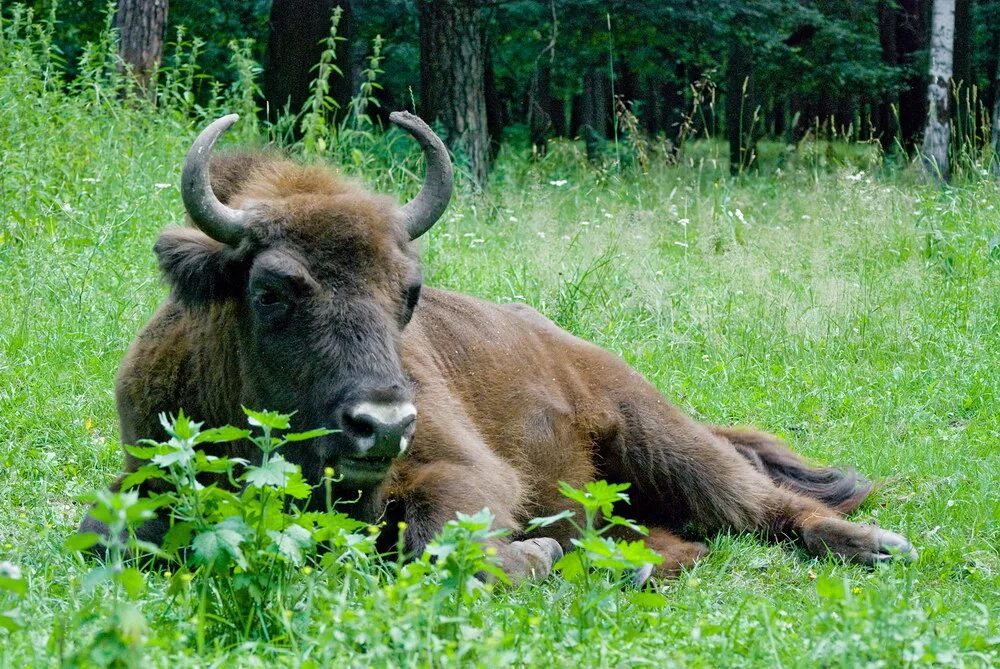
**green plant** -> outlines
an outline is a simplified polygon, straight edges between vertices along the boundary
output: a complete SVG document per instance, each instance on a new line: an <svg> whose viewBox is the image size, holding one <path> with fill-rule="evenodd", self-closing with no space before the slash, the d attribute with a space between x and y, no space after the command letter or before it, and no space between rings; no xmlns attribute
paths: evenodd
<svg viewBox="0 0 1000 669"><path fill-rule="evenodd" d="M612 537L608 534L620 528L641 535L649 534L647 529L631 520L614 514L614 504L630 501L625 491L630 487L628 483L610 483L600 480L587 483L580 489L563 482L558 483L561 494L582 508L584 516L581 525L574 510L567 510L552 516L533 519L526 528L528 532L558 522L567 522L576 530L578 537L570 539L576 550L566 553L553 567L564 578L577 586L577 594L571 605L581 630L597 624L601 613L614 603L617 594L623 586L634 581L637 572L663 561L662 556L647 547L641 538L631 541ZM654 593L637 593L632 596L633 602L642 606L663 606L666 602L662 596Z"/></svg>

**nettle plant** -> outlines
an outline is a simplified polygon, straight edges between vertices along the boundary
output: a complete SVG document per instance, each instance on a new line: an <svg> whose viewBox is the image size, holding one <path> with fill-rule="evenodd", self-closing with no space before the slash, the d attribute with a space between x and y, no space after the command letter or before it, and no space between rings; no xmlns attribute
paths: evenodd
<svg viewBox="0 0 1000 669"><path fill-rule="evenodd" d="M626 491L630 483L609 483L603 480L586 483L581 490L563 482L559 483L561 495L581 506L583 513L582 525L573 510L566 510L556 515L533 519L526 530L530 531L559 522L569 522L580 537L570 540L576 549L565 554L553 567L568 582L575 586L571 608L581 629L595 625L595 614L613 614L618 601L617 595L624 587L644 585L652 567L663 561L661 555L647 547L641 538L630 541L609 536L622 528L638 535L648 535L647 528L612 512L616 504L630 501ZM646 590L640 590L632 593L629 599L633 605L643 608L660 608L667 603L662 594Z"/></svg>
<svg viewBox="0 0 1000 669"><path fill-rule="evenodd" d="M289 632L293 617L304 609L315 581L306 577L316 568L335 571L351 560L365 560L374 553L374 533L358 532L368 525L334 509L331 493L333 470L328 468L323 482L328 502L327 511L307 511L305 502L314 492L299 470L277 451L287 443L320 437L331 431L323 429L277 435L290 427L290 415L244 409L253 430L230 426L206 429L180 412L177 417L161 416L161 423L170 438L165 442L144 441L126 450L149 462L123 480L121 493L103 493L94 497L94 517L105 521L112 530L109 537L81 533L70 539L69 548L80 550L101 543L106 557L105 565L92 571L95 580L111 580L134 592L128 585L142 574L133 566L126 566L125 556L145 556L168 569L168 594L193 603L199 622L199 643L203 642L206 628L220 625L238 638L272 638ZM261 451L260 462L209 455L198 447L208 444L233 442L248 439ZM135 539L134 528L154 515L156 510L171 522L162 546L153 546ZM162 479L164 491L142 499L132 488L152 479Z"/></svg>
<svg viewBox="0 0 1000 669"><path fill-rule="evenodd" d="M111 644L125 657L134 657L147 625L135 604L147 587L143 563L163 569L170 606L188 606L200 648L209 635L295 644L296 630L309 620L313 596L330 597L333 590L361 597L376 610L394 610L396 600L411 609L421 600L444 638L456 639L464 627L476 620L475 605L507 580L489 543L508 531L493 528L494 517L488 509L450 520L417 558L406 563L402 523L393 568L380 568L375 540L379 530L338 510L332 495L335 471L328 468L317 490L305 481L298 466L287 461L279 450L286 444L326 435L329 429L289 433L291 415L245 409L250 429L229 426L207 429L181 412L175 417L160 416L168 438L165 442L144 441L126 450L147 463L122 481L122 492L103 491L87 499L95 505L92 514L111 528L108 536L78 532L67 541L67 547L78 552L99 546L104 557L83 579L84 590L95 594L103 583L113 588L112 610L92 645ZM593 611L608 612L614 605L614 594L661 558L641 541L613 540L607 533L618 526L643 534L646 529L613 513L613 505L629 499L623 492L629 485L597 481L578 489L561 482L561 493L584 509L582 524L571 511L531 521L528 532L561 521L570 522L580 536L572 541L578 550L568 553L555 567L573 587L572 609L582 626L593 625ZM202 450L205 445L245 440L252 442L260 451L259 462L210 455ZM171 523L161 547L137 540L134 529L157 515ZM641 606L662 606L662 595L636 591L631 600ZM143 498L135 487L156 478L161 491ZM325 493L325 511L307 510L307 499Z"/></svg>

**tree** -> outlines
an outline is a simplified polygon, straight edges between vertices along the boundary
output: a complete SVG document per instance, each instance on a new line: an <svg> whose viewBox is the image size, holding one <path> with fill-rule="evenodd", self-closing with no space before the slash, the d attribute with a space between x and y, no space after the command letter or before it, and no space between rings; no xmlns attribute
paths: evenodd
<svg viewBox="0 0 1000 669"><path fill-rule="evenodd" d="M323 41L329 37L332 17L335 9L340 7L342 12L337 31L338 39L336 44L335 67L329 82L329 96L341 109L345 109L352 94L352 74L350 46L354 23L351 0L273 0L270 16L268 45L263 82L264 95L268 105L268 115L273 119L287 107L293 114L299 113L310 95L312 83L317 75L314 70L326 46Z"/></svg>
<svg viewBox="0 0 1000 669"><path fill-rule="evenodd" d="M164 30L167 22L168 0L118 0L115 22L119 35L119 57L142 92L149 92L152 75L162 59Z"/></svg>
<svg viewBox="0 0 1000 669"><path fill-rule="evenodd" d="M953 55L955 20L955 0L934 0L932 25L931 48L930 81L928 88L929 113L923 143L923 158L926 170L932 176L947 180L949 176L948 154L950 127L949 89L953 71Z"/></svg>
<svg viewBox="0 0 1000 669"><path fill-rule="evenodd" d="M485 88L487 60L483 10L478 0L418 0L421 70L421 115L429 122L438 122L444 127L446 144L466 166L473 179L480 185L484 184L490 168L490 145Z"/></svg>

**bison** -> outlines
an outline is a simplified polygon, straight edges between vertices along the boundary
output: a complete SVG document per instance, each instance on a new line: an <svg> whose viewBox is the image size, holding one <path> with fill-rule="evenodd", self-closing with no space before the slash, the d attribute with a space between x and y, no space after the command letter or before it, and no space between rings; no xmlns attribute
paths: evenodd
<svg viewBox="0 0 1000 669"><path fill-rule="evenodd" d="M405 546L416 553L457 513L491 509L496 525L512 532L494 544L503 569L512 577L545 576L570 542L570 527L554 523L533 539L517 534L528 519L573 508L557 487L561 480L577 486L599 478L632 484L631 515L650 528L646 544L664 557L656 572L671 576L707 553L699 538L717 530L753 531L774 540L796 539L811 555L833 555L864 564L917 556L911 544L899 534L843 518L867 497L872 485L853 472L811 466L771 434L704 424L687 417L617 356L571 335L525 304L494 304L470 296L423 286L416 240L430 229L446 209L452 193L452 168L446 148L422 120L402 111L389 117L421 143L428 169L419 193L405 205L365 190L317 166L300 166L264 151L212 157L213 144L239 117L230 114L208 125L191 147L182 172L182 196L192 227L173 227L161 233L154 249L171 292L131 346L121 366L115 387L122 443L166 437L156 416L181 409L212 426L242 421L241 405L294 412L299 426L336 428L333 434L286 447L285 458L299 465L308 481L317 485L329 465L343 477L337 494L360 499L350 509L364 521L386 520L390 532L405 520ZM140 538L158 542L168 526L156 518L139 528ZM85 517L84 530L108 532L96 519ZM128 454L125 473L143 464ZM226 454L250 457L233 444Z"/></svg>

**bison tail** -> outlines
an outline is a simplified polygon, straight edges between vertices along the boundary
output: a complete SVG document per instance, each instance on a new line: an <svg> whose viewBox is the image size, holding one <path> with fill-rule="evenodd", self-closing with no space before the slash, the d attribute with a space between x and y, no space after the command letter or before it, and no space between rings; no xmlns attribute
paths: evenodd
<svg viewBox="0 0 1000 669"><path fill-rule="evenodd" d="M731 442L738 452L756 468L769 476L775 484L820 501L842 513L849 513L858 507L871 492L873 484L852 469L843 470L831 467L815 467L808 464L803 458L792 451L773 435L753 431L725 428L712 428L715 433Z"/></svg>

